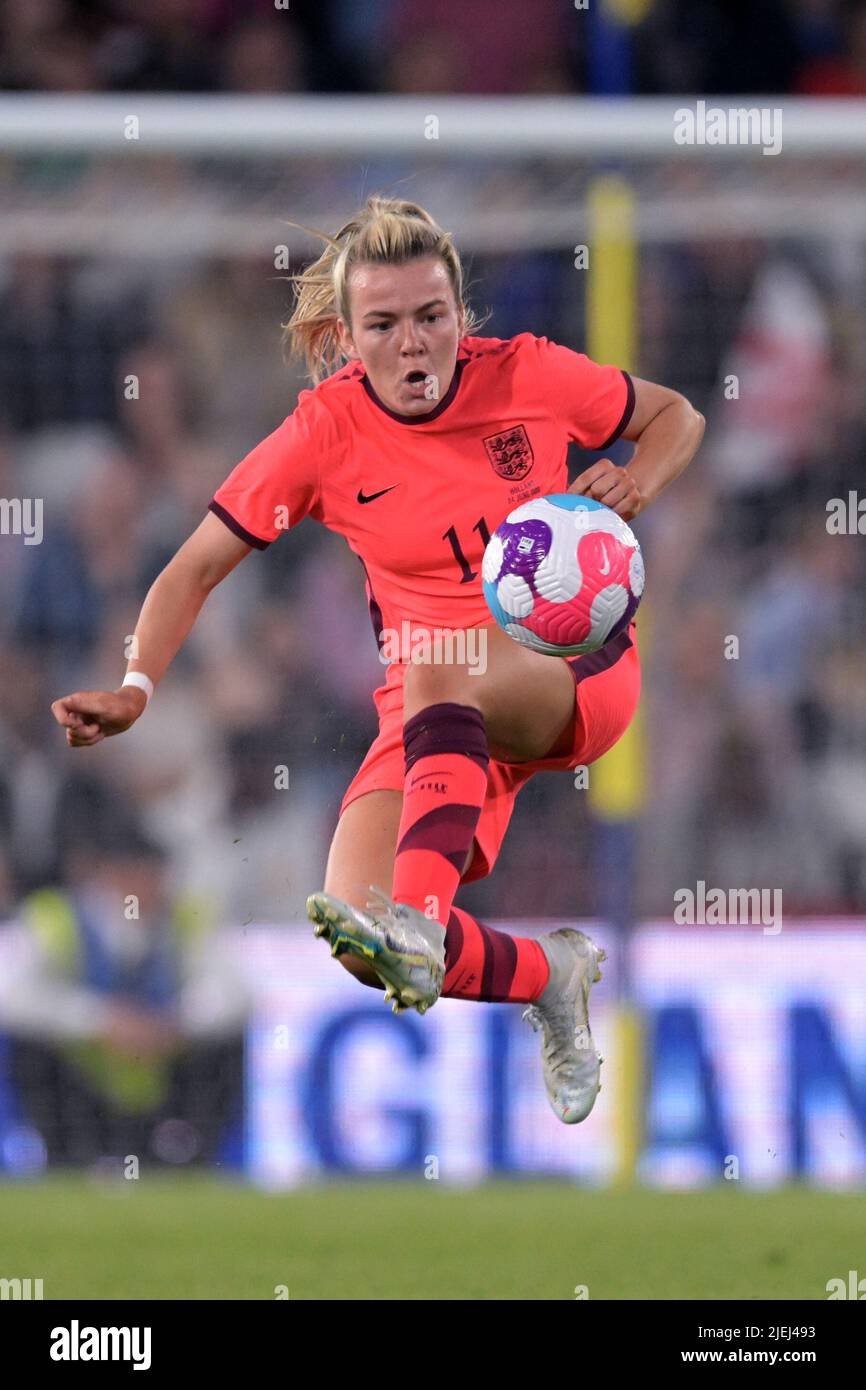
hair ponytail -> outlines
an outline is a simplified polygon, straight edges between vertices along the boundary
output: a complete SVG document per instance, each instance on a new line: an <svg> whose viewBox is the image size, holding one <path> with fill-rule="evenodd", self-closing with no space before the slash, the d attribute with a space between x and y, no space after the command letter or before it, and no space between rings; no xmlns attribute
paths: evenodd
<svg viewBox="0 0 866 1390"><path fill-rule="evenodd" d="M372 194L357 214L333 236L307 227L327 244L319 257L303 271L289 277L295 284L295 302L292 314L283 328L283 342L294 356L302 357L314 383L341 365L344 357L337 330L338 318L350 322L348 284L350 271L358 264L402 264L424 255L439 255L445 264L458 307L464 305L464 279L461 261L450 234L442 229L424 208L414 203ZM471 332L479 323L467 308L464 331Z"/></svg>

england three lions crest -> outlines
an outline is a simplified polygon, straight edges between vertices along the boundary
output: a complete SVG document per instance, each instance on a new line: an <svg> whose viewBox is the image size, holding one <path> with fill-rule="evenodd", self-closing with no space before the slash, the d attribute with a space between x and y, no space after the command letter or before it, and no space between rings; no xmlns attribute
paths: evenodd
<svg viewBox="0 0 866 1390"><path fill-rule="evenodd" d="M534 454L525 427L521 424L495 435L484 438L483 443L492 466L498 475L510 481L519 481L528 474L534 464Z"/></svg>

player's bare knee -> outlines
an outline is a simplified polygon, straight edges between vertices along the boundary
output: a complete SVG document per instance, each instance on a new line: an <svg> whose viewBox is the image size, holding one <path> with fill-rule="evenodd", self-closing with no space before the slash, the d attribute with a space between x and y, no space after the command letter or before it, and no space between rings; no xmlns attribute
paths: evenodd
<svg viewBox="0 0 866 1390"><path fill-rule="evenodd" d="M445 702L459 703L478 708L478 692L474 689L463 667L443 664L429 664L419 663L408 665L404 681L404 714L406 718L429 706Z"/></svg>
<svg viewBox="0 0 866 1390"><path fill-rule="evenodd" d="M436 703L446 698L456 689L458 684L453 667L449 669L440 665L419 663L407 665L404 681L404 700L407 696L420 706Z"/></svg>

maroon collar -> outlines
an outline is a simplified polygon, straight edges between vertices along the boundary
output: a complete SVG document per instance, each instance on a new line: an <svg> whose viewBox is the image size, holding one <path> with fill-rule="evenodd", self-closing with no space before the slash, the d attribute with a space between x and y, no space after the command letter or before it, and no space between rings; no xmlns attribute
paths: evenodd
<svg viewBox="0 0 866 1390"><path fill-rule="evenodd" d="M394 421L407 425L422 425L436 419L447 409L454 399L458 391L463 370L469 357L457 357L452 380L446 393L434 408L428 413L417 416L404 415L393 411L382 402L372 387L365 372L362 378L362 384L367 394L373 403Z"/></svg>

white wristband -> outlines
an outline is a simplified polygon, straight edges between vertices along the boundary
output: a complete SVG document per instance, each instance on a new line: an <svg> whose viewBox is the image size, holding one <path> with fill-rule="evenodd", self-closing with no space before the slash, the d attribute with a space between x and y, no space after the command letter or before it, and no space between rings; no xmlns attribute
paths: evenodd
<svg viewBox="0 0 866 1390"><path fill-rule="evenodd" d="M146 695L146 704L148 703L154 691L154 686L150 678L140 671L128 672L122 683L122 686L134 686L144 691Z"/></svg>

